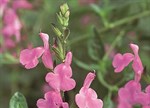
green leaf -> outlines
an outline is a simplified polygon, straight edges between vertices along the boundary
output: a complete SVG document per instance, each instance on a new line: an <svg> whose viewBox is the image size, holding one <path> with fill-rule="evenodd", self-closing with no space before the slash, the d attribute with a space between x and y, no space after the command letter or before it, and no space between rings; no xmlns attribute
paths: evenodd
<svg viewBox="0 0 150 108"><path fill-rule="evenodd" d="M66 42L66 40L67 40L70 34L70 30L68 28L64 30L64 36L66 37L64 37Z"/></svg>
<svg viewBox="0 0 150 108"><path fill-rule="evenodd" d="M16 92L11 98L9 105L9 108L28 108L26 100L23 94L22 94L18 92Z"/></svg>
<svg viewBox="0 0 150 108"><path fill-rule="evenodd" d="M56 13L57 17L57 19L60 25L63 25L63 22L61 13L59 11L59 14Z"/></svg>
<svg viewBox="0 0 150 108"><path fill-rule="evenodd" d="M56 34L60 39L62 34L61 31L54 25L56 24L51 23L52 28L55 34Z"/></svg>
<svg viewBox="0 0 150 108"><path fill-rule="evenodd" d="M0 60L1 60L0 64L15 64L19 63L19 60L10 54L8 53L2 53L4 54L0 54Z"/></svg>
<svg viewBox="0 0 150 108"><path fill-rule="evenodd" d="M105 49L104 48L104 44L102 40L100 35L95 27L93 28L94 36L93 35L92 40L89 40L88 44L87 42L88 46L88 53L91 58L92 59L96 61L99 61L101 58L102 60L102 58L104 55Z"/></svg>
<svg viewBox="0 0 150 108"><path fill-rule="evenodd" d="M89 41L91 42L88 42L88 54L91 59L95 61L99 61L101 59L99 57L100 53L101 52L97 53L98 52L94 46L94 45L93 41ZM98 45L97 44L97 46L98 46Z"/></svg>

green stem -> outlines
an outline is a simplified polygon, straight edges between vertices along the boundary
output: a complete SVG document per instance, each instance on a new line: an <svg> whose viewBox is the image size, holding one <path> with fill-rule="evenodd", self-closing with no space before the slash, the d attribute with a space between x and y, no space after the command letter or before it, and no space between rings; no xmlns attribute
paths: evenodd
<svg viewBox="0 0 150 108"><path fill-rule="evenodd" d="M66 42L65 37L66 37L65 34L66 27L64 27L63 32L63 46L62 44L63 48L63 55L65 60L65 54L66 56L65 52L66 54L66 45L65 40Z"/></svg>
<svg viewBox="0 0 150 108"><path fill-rule="evenodd" d="M107 83L104 79L102 74L100 73L102 72L98 72L98 76L99 80L104 87L105 87L110 91L117 91L118 89L118 88L115 84L114 86Z"/></svg>
<svg viewBox="0 0 150 108"><path fill-rule="evenodd" d="M150 15L150 11L145 11L145 12L134 15L120 20L113 23L110 23L108 27L101 29L102 30L98 32L101 33L102 33L114 28L115 28L122 25L132 21L136 19L138 19L142 17Z"/></svg>
<svg viewBox="0 0 150 108"><path fill-rule="evenodd" d="M99 32L99 34L103 33L109 30L117 27L132 21L143 17L148 16L150 15L150 11L145 11L145 12L134 15L120 20L110 24L108 25L110 26L102 28ZM71 45L77 42L82 41L86 39L91 38L91 36L89 35L86 35L79 37L74 40L70 41L69 44Z"/></svg>

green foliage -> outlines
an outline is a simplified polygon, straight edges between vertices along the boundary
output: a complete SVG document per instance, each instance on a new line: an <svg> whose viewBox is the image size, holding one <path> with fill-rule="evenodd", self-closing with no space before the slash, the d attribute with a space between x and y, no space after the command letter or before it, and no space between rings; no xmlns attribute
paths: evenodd
<svg viewBox="0 0 150 108"><path fill-rule="evenodd" d="M22 96L24 95L18 92L16 92L12 97L9 104L9 108L28 108L26 100L24 96Z"/></svg>

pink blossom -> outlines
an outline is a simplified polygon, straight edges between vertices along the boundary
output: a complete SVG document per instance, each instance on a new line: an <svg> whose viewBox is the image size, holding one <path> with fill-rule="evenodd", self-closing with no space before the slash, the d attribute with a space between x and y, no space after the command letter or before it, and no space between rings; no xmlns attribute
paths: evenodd
<svg viewBox="0 0 150 108"><path fill-rule="evenodd" d="M95 73L91 73L91 72L87 75L82 88L80 89L79 94L78 93L75 97L76 104L77 104L79 108L101 108L103 107L103 103L101 99L97 99L97 95L95 91L93 89L89 88L91 84L95 77Z"/></svg>
<svg viewBox="0 0 150 108"><path fill-rule="evenodd" d="M75 81L71 78L72 74L72 70L70 64L71 66L72 57L72 53L70 52L68 52L66 56L65 62L58 65L54 68L54 73L51 73L53 72L47 74L45 80L46 78L46 82L48 82L51 87L57 91L63 90L61 91L67 91L72 90L75 86L76 85Z"/></svg>
<svg viewBox="0 0 150 108"><path fill-rule="evenodd" d="M53 69L53 62L52 57L49 46L49 38L48 34L42 33L40 33L40 36L43 41L44 45L44 48L45 50L42 57L43 65L44 63L45 67L52 69Z"/></svg>
<svg viewBox="0 0 150 108"><path fill-rule="evenodd" d="M123 54L117 53L119 54L116 54L113 60L113 64L112 62L114 69L115 67L115 72L117 72L117 73L122 71L127 65L128 67L128 65L133 59L134 55L130 53L126 53L122 55Z"/></svg>
<svg viewBox="0 0 150 108"><path fill-rule="evenodd" d="M32 7L32 5L26 0L14 0L13 3L12 7L14 7L12 8L16 10L19 9L31 9Z"/></svg>
<svg viewBox="0 0 150 108"><path fill-rule="evenodd" d="M43 41L44 45L44 47L38 47L31 49L25 49L21 51L20 56L20 61L22 65L25 65L25 69L26 68L28 69L33 68L39 63L38 58L42 56L42 60L45 66L46 67L52 69L53 67L53 63L50 50L49 49L49 45L48 40L49 42L49 37L48 35L44 33L40 33L40 36Z"/></svg>
<svg viewBox="0 0 150 108"><path fill-rule="evenodd" d="M7 6L7 4L9 0L0 0L0 17L3 16L4 11Z"/></svg>
<svg viewBox="0 0 150 108"><path fill-rule="evenodd" d="M138 54L139 48L138 46L134 44L130 44L130 46L133 51L135 56L134 57L134 58L132 66L135 73L135 80L138 81L141 79L141 75L143 72L143 66L140 58Z"/></svg>
<svg viewBox="0 0 150 108"><path fill-rule="evenodd" d="M135 81L139 81L141 79L141 75L143 72L143 66L140 58L138 54L139 48L136 44L130 44L130 46L133 51L134 55L130 53L126 53L122 55L120 53L116 54L113 60L113 63L112 64L115 69L115 72L120 72L127 66L128 66L131 61L133 61L132 67L135 73Z"/></svg>
<svg viewBox="0 0 150 108"><path fill-rule="evenodd" d="M20 63L23 65L25 65L25 68L28 69L34 68L39 62L38 59L43 53L44 51L43 47L35 47L37 48L29 49L25 49L21 51L20 56Z"/></svg>
<svg viewBox="0 0 150 108"><path fill-rule="evenodd" d="M49 92L47 92L44 96L45 99L39 99L37 102L37 107L40 108L69 108L68 103L62 101L61 94L59 92L51 91Z"/></svg>
<svg viewBox="0 0 150 108"><path fill-rule="evenodd" d="M10 37L14 35L16 36L16 40L19 41L20 41L20 31L22 27L21 23L16 13L13 9L10 8L5 10L4 19L4 26L2 30L2 34L5 36Z"/></svg>
<svg viewBox="0 0 150 108"><path fill-rule="evenodd" d="M143 93L140 95L144 97L144 99L141 99L142 101L143 108L150 108L150 85L146 87L145 92L146 93Z"/></svg>
<svg viewBox="0 0 150 108"><path fill-rule="evenodd" d="M119 94L119 101L118 108L132 108L132 106L139 104L141 105L142 103L142 99L144 98L143 95L139 95L143 92L141 92L141 87L140 83L133 80L129 81L125 86L125 87L119 89L118 96Z"/></svg>

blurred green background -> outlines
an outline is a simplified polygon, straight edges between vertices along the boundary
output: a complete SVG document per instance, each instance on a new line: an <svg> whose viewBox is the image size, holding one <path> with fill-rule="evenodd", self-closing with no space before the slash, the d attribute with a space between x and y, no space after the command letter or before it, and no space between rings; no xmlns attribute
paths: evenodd
<svg viewBox="0 0 150 108"><path fill-rule="evenodd" d="M59 10L59 7L62 3L67 2L70 8L71 14L69 24L69 28L71 32L70 36L68 40L68 50L73 51L73 60L72 64L73 74L73 78L76 80L77 84L76 88L66 93L66 98L71 106L75 108L74 104L74 96L79 90L82 86L85 77L88 72L95 70L97 75L96 79L94 81L91 86L97 93L99 98L104 99L104 108L111 108L116 107L117 99L117 92L118 88L123 86L129 80L133 79L133 73L131 67L126 68L123 72L119 74L115 74L112 65L112 60L115 53L119 52L123 53L127 52L131 52L129 45L131 43L136 43L140 48L139 54L145 68L143 77L141 81L144 88L146 84L150 84L150 64L149 66L150 60L150 0L30 0L33 6L32 10L19 10L19 16L23 24L22 34L26 36L26 40L18 45L22 47L22 49L27 48L28 44L32 44L34 46L39 46L43 44L38 35L40 31L43 32L48 33L50 37L50 41L53 41L54 33L52 32L51 23L56 23L56 14ZM0 108L8 108L9 101L12 95L17 91L19 91L24 94L28 102L29 108L36 108L36 102L39 98L43 97L43 87L45 83L45 76L48 70L44 66L41 62L36 68L28 70L23 67L20 63L17 63L12 60L11 54L9 51L4 54L0 54ZM10 49L17 52L19 60L20 47L15 49ZM114 88L111 92L110 88Z"/></svg>

